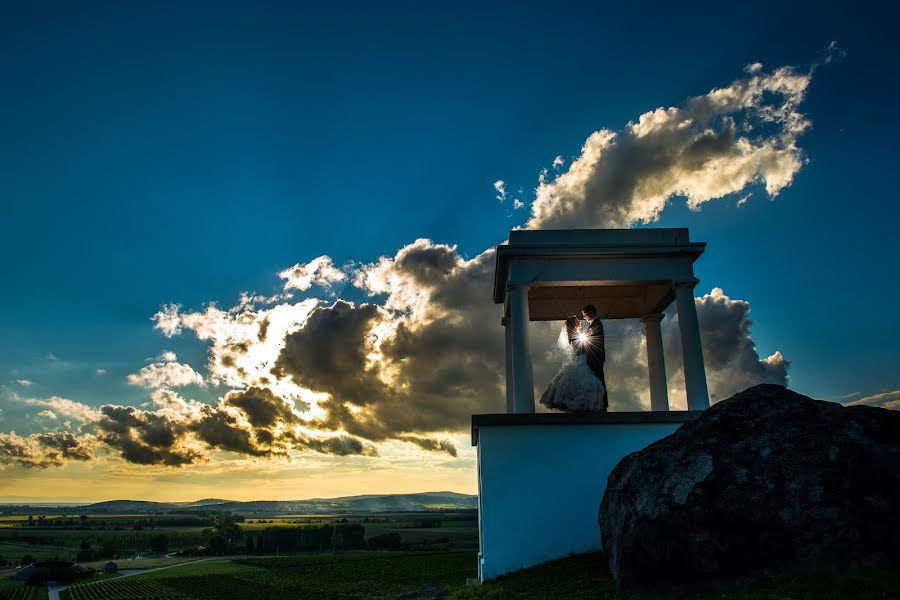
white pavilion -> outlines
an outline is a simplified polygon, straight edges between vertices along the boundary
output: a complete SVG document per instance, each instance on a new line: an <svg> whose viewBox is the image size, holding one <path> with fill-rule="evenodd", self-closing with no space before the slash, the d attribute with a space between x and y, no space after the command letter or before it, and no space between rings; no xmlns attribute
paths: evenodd
<svg viewBox="0 0 900 600"><path fill-rule="evenodd" d="M597 515L608 475L621 458L669 434L710 405L693 291L697 281L692 266L706 248L705 242L690 242L688 229L658 228L620 230L543 230L510 232L509 243L498 246L493 294L495 302L503 303L506 346L506 414L473 415L472 440L478 452L479 515L479 576L482 581L567 555L601 548ZM530 321L563 320L590 303L598 309L599 319L641 319L645 329L651 411L615 413L616 399L611 393L609 413L535 413L535 393L527 329ZM674 301L677 307L688 411L670 411L660 324L664 311Z"/></svg>

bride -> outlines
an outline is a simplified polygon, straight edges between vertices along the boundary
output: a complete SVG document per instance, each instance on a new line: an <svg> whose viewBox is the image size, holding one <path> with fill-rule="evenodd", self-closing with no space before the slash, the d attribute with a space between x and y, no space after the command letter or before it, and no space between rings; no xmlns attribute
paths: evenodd
<svg viewBox="0 0 900 600"><path fill-rule="evenodd" d="M587 364L587 355L583 352L576 352L577 344L583 343L581 322L577 317L571 316L566 320L564 330L560 333L559 345L565 350L566 358L558 374L554 377L540 399L540 403L550 408L571 412L603 412L604 385Z"/></svg>

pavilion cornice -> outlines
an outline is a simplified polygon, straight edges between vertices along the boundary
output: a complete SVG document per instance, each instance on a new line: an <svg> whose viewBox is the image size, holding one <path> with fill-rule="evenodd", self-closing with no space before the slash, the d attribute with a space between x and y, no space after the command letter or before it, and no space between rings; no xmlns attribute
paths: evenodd
<svg viewBox="0 0 900 600"><path fill-rule="evenodd" d="M505 301L510 259L561 260L573 259L638 258L647 259L665 257L689 257L692 264L704 253L707 244L703 242L689 242L681 244L661 243L649 243L622 245L613 244L593 245L539 245L509 244L499 246L497 250L493 299L498 304Z"/></svg>

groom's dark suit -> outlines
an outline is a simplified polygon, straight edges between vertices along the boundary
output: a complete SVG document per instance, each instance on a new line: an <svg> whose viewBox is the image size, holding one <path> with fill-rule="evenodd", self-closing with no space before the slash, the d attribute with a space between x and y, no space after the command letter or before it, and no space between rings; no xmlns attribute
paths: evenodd
<svg viewBox="0 0 900 600"><path fill-rule="evenodd" d="M603 383L606 389L606 383L603 369L605 361L605 340L602 322L599 318L595 318L587 329L585 342L578 344L575 355L586 354L586 360L587 364L592 371ZM608 393L604 391L603 406L604 410L608 409Z"/></svg>

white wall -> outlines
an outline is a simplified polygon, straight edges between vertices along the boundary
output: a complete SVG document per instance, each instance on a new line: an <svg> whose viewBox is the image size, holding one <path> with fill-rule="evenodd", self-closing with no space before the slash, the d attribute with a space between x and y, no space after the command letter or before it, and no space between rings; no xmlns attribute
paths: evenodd
<svg viewBox="0 0 900 600"><path fill-rule="evenodd" d="M483 582L504 574L571 554L600 549L598 512L609 474L620 459L675 431L682 423L620 423L548 425L532 426L522 425L480 426L478 435L479 519L480 549L479 576Z"/></svg>

